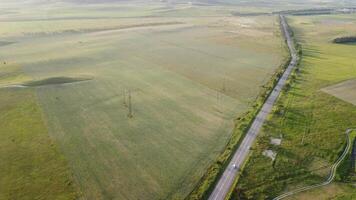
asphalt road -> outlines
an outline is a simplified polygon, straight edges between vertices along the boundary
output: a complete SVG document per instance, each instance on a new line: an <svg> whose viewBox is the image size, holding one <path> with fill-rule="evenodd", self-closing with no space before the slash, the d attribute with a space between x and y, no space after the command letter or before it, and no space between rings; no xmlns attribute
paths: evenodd
<svg viewBox="0 0 356 200"><path fill-rule="evenodd" d="M282 29L292 58L290 63L280 79L272 92L257 115L246 135L233 157L214 189L209 198L209 200L224 200L231 188L237 175L239 170L245 161L249 153L250 148L254 142L257 136L260 131L262 126L272 109L274 104L286 82L287 79L296 65L298 60L298 56L295 48L293 40L289 32L288 25L286 21L284 16L280 16Z"/></svg>

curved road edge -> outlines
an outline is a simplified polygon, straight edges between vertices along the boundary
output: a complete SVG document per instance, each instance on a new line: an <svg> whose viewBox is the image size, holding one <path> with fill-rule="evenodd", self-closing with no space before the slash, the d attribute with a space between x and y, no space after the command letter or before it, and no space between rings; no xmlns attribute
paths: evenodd
<svg viewBox="0 0 356 200"><path fill-rule="evenodd" d="M269 114L271 113L272 109L282 90L285 85L288 78L297 64L299 59L290 31L289 27L284 16L280 15L280 21L284 36L288 46L291 57L292 58L288 66L285 70L282 76L267 99L258 113L242 142L234 154L230 162L227 166L225 170L215 186L214 190L213 190L208 199L211 200L224 200L227 196L237 177L239 171L242 167L246 160L250 151L250 147L252 146Z"/></svg>
<svg viewBox="0 0 356 200"><path fill-rule="evenodd" d="M279 196L274 198L273 200L280 200L285 198L296 194L302 192L313 189L325 186L331 183L335 177L336 173L336 171L341 162L343 161L351 147L351 143L349 135L351 131L356 131L356 129L348 129L346 130L347 144L342 154L337 160L331 167L329 175L326 181L325 181L321 183L305 187L299 188L295 190L285 193Z"/></svg>

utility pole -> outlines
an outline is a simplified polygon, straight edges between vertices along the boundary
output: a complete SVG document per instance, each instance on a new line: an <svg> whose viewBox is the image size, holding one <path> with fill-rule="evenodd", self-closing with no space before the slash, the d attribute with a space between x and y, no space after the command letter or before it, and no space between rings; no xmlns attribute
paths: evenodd
<svg viewBox="0 0 356 200"><path fill-rule="evenodd" d="M129 109L128 117L131 118L133 117L132 108L132 103L131 90L129 90L128 93L128 111Z"/></svg>
<svg viewBox="0 0 356 200"><path fill-rule="evenodd" d="M128 107L126 99L126 89L124 89L123 92L123 105L126 107Z"/></svg>
<svg viewBox="0 0 356 200"><path fill-rule="evenodd" d="M223 84L222 91L225 92L226 90L226 77L224 77L223 80Z"/></svg>
<svg viewBox="0 0 356 200"><path fill-rule="evenodd" d="M220 104L220 93L217 89L216 93L217 91L216 101L217 99L216 103L216 107L219 112Z"/></svg>
<svg viewBox="0 0 356 200"><path fill-rule="evenodd" d="M216 95L217 99L216 98L217 101L217 105L221 104L220 103L220 94L218 90L217 93L217 97Z"/></svg>

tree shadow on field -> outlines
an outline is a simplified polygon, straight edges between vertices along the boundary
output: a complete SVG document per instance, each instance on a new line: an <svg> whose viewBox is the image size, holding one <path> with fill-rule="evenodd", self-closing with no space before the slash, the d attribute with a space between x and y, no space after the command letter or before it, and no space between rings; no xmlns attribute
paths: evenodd
<svg viewBox="0 0 356 200"><path fill-rule="evenodd" d="M297 84L300 84L304 82L306 79L302 78L298 78L293 81ZM294 88L295 91L296 89L300 90L300 86L299 88L298 85L294 85L293 89Z"/></svg>
<svg viewBox="0 0 356 200"><path fill-rule="evenodd" d="M289 113L286 117L286 119L291 120L295 120L296 117L300 118L304 118L305 116L303 112L301 110L297 108L293 108L289 107L288 109L288 113Z"/></svg>
<svg viewBox="0 0 356 200"><path fill-rule="evenodd" d="M304 57L315 58L319 59L323 59L326 57L323 57L323 53L315 47L316 48L303 48L303 55Z"/></svg>
<svg viewBox="0 0 356 200"><path fill-rule="evenodd" d="M286 94L300 97L302 97L304 93L305 95L305 93L301 84L299 83L303 83L304 79L295 79L292 84L292 88L286 92L288 93Z"/></svg>
<svg viewBox="0 0 356 200"><path fill-rule="evenodd" d="M298 76L297 77L298 79L302 79L303 74L304 75L307 75L311 73L303 67L299 67L299 70L297 72ZM305 62L305 64L310 64L312 63Z"/></svg>

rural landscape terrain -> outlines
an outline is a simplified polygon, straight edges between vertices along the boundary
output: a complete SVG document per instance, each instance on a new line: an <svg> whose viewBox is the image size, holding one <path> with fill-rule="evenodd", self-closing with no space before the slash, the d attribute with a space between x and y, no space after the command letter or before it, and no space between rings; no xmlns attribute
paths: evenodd
<svg viewBox="0 0 356 200"><path fill-rule="evenodd" d="M356 0L271 0L196 0L192 1L174 0L19 0L0 0L0 200L97 200L126 200L183 199L187 200L290 199L356 199Z"/></svg>

